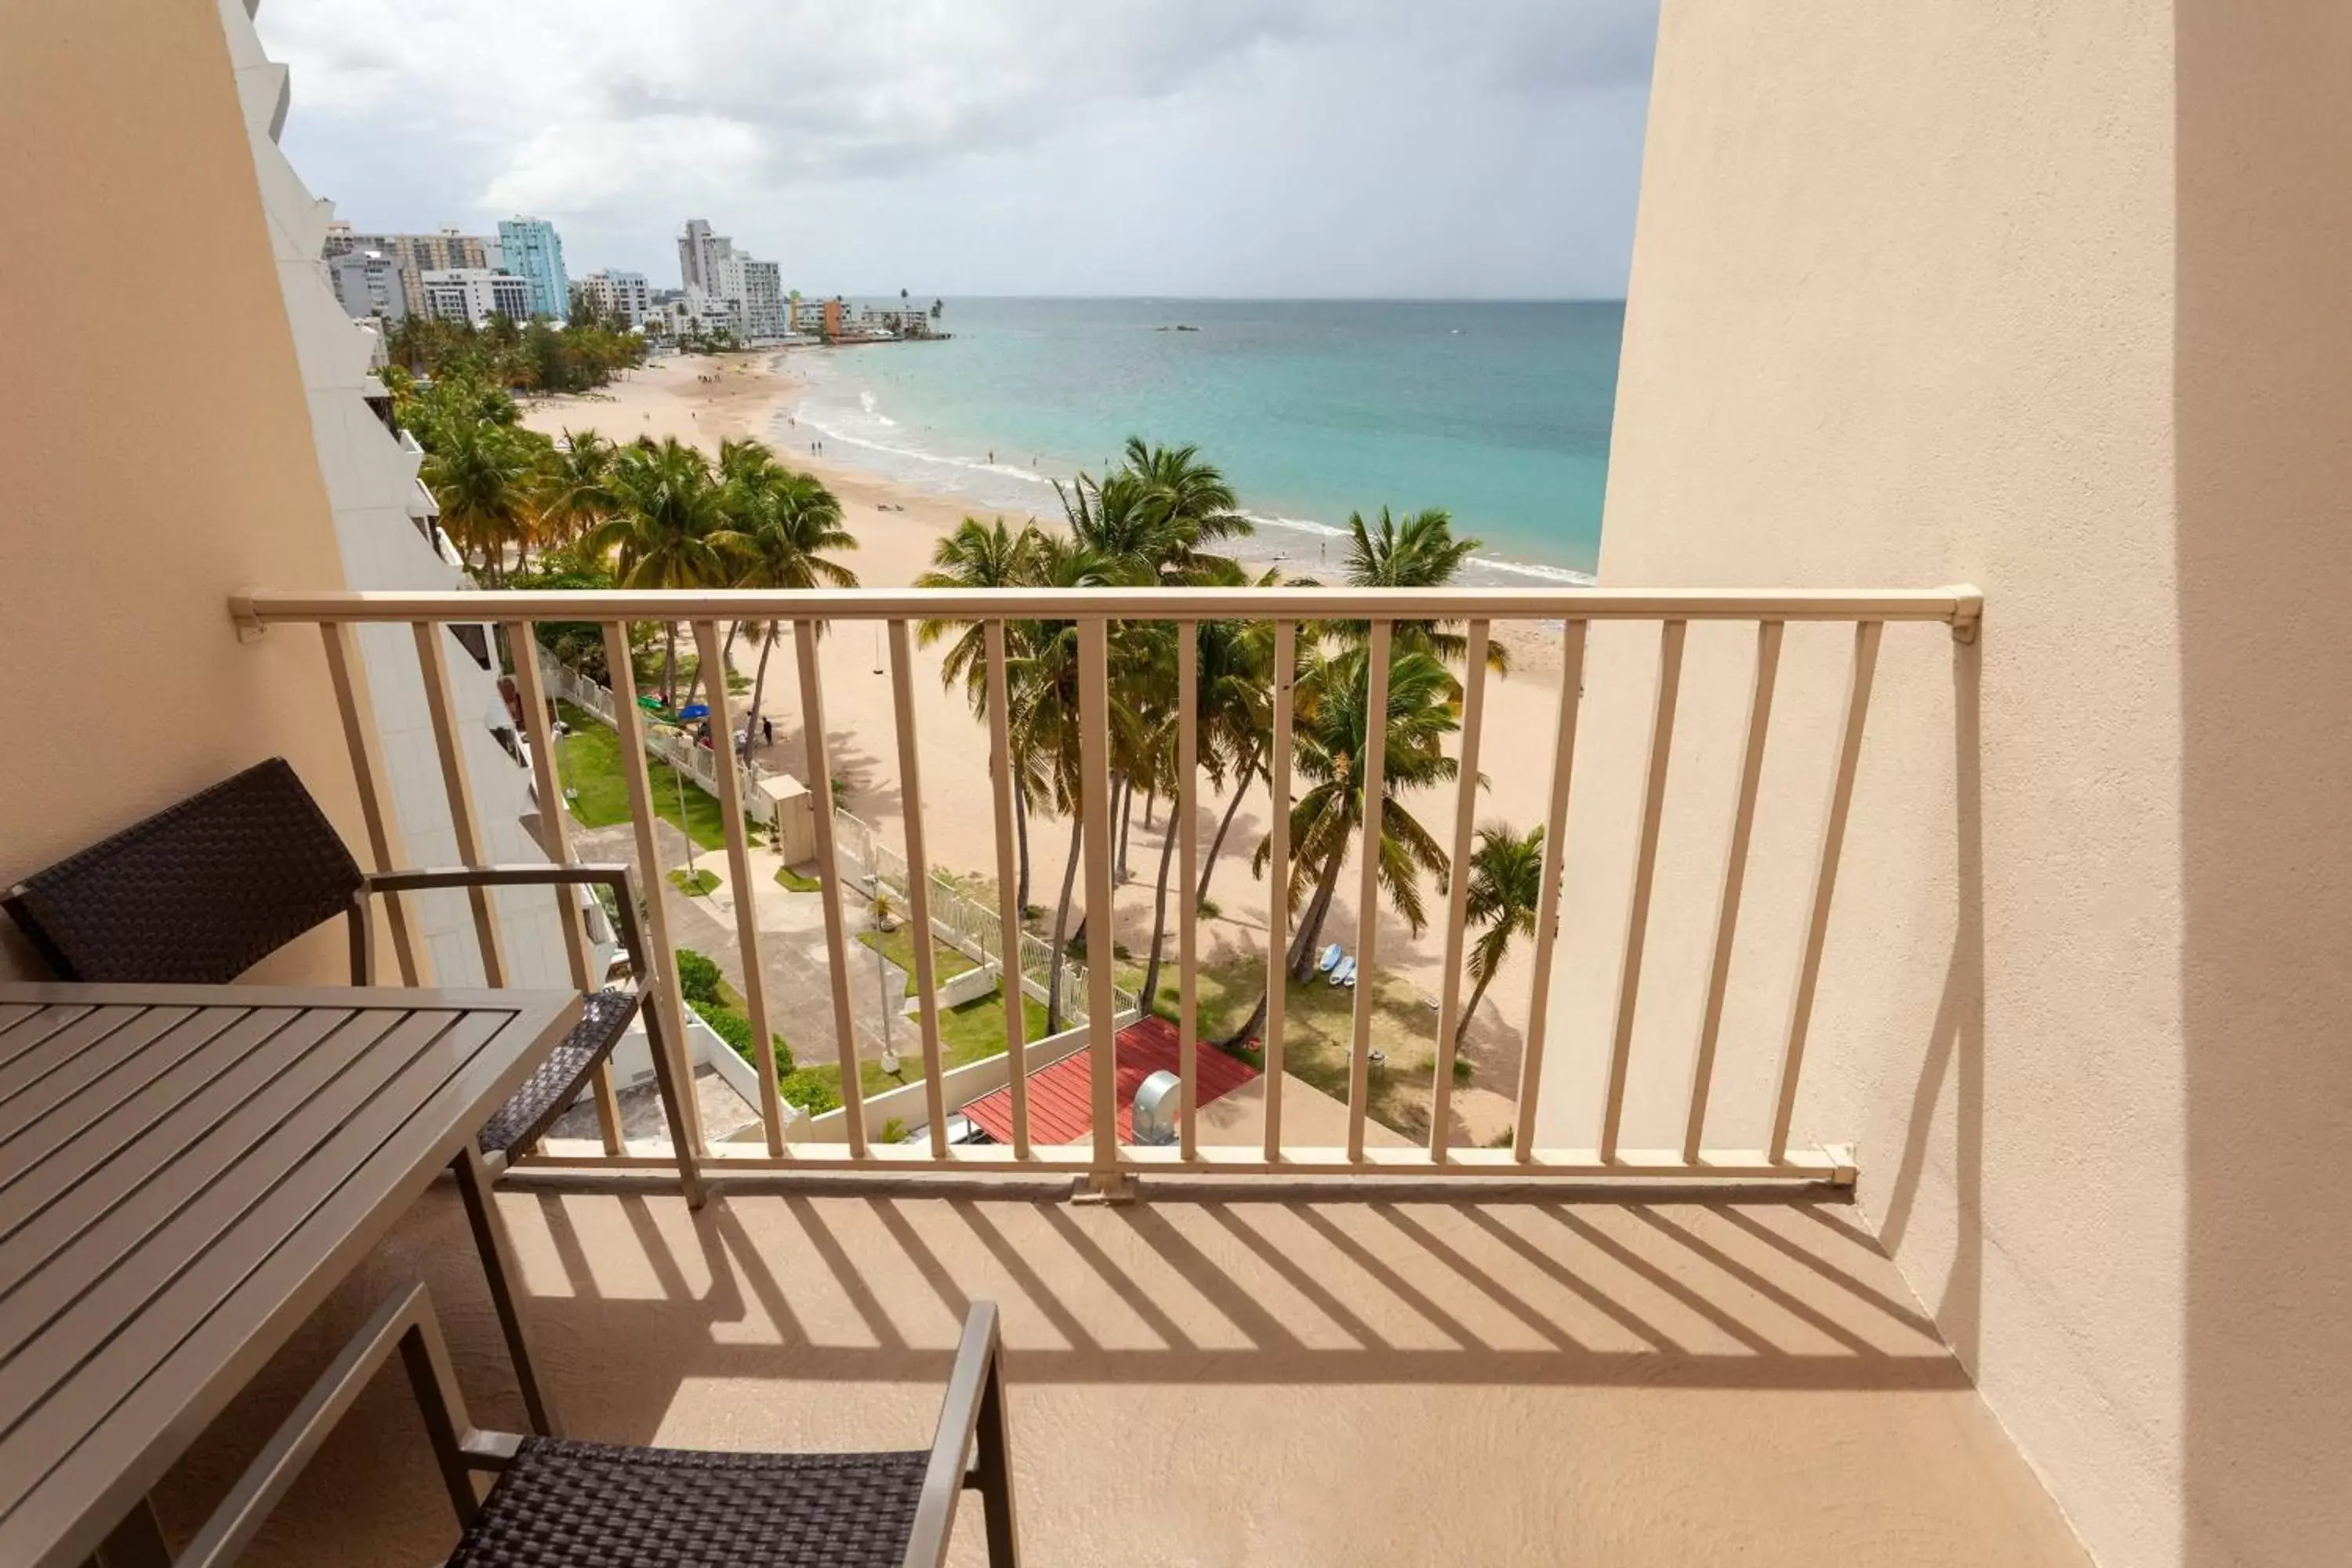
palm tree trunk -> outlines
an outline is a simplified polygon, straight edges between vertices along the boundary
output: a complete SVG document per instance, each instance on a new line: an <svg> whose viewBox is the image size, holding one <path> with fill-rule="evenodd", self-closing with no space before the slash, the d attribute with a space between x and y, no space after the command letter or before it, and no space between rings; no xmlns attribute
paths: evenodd
<svg viewBox="0 0 2352 1568"><path fill-rule="evenodd" d="M1475 982L1467 1004L1458 1018L1454 1042L1458 1047L1465 1037L1479 1005L1495 976L1491 969L1486 975Z"/></svg>
<svg viewBox="0 0 2352 1568"><path fill-rule="evenodd" d="M689 680L688 690L677 706L682 707L691 704L702 688L706 674L698 662L698 668ZM740 620L731 623L729 636L723 646L720 664L721 680L724 680L724 672L731 665L731 650L735 637L742 624Z"/></svg>
<svg viewBox="0 0 2352 1568"><path fill-rule="evenodd" d="M1113 805L1115 815L1119 824L1113 866L1113 877L1115 884L1123 885L1129 878L1128 864L1129 839L1132 816L1133 788L1131 780L1121 779L1114 782Z"/></svg>
<svg viewBox="0 0 2352 1568"><path fill-rule="evenodd" d="M1155 889L1153 925L1145 973L1139 995L1139 1010L1147 1016L1152 1013L1161 962L1161 946L1164 933L1169 877L1174 849L1180 837L1172 819L1166 826Z"/></svg>
<svg viewBox="0 0 2352 1568"><path fill-rule="evenodd" d="M1156 803L1156 785L1147 793L1145 803L1146 808L1143 825L1147 832L1154 829L1154 813Z"/></svg>
<svg viewBox="0 0 2352 1568"><path fill-rule="evenodd" d="M1074 809L1072 814L1070 848L1052 935L1052 964L1049 977L1046 1031L1048 1035L1059 1032L1061 1024L1060 1005L1065 957L1066 932L1081 847L1083 812Z"/></svg>
<svg viewBox="0 0 2352 1568"><path fill-rule="evenodd" d="M1255 748L1239 771L1234 795L1221 821L1200 874L1195 898L1196 907L1206 900L1212 875L1215 868L1222 847L1258 765L1260 752Z"/></svg>
<svg viewBox="0 0 2352 1568"><path fill-rule="evenodd" d="M747 712L745 721L746 749L758 731L763 697L765 675L774 643L774 627L772 622L761 640L760 657L756 668L751 706Z"/></svg>
<svg viewBox="0 0 2352 1568"><path fill-rule="evenodd" d="M677 669L677 623L667 623L665 630L666 637L665 670L661 697L666 707L669 704L675 691L675 680Z"/></svg>
<svg viewBox="0 0 2352 1568"><path fill-rule="evenodd" d="M1286 955L1286 976L1305 980L1313 975L1312 957L1321 924L1327 914L1348 839L1343 835L1333 853L1328 859L1318 887L1308 907L1308 917L1293 933L1290 949ZM1228 1049L1244 1045L1265 1027L1270 999L1270 992L1263 992L1256 1005L1239 1028L1218 1043Z"/></svg>
<svg viewBox="0 0 2352 1568"><path fill-rule="evenodd" d="M1295 977L1303 981L1312 976L1314 957L1323 924L1335 895L1339 871L1346 851L1349 836L1342 836L1337 840L1319 876L1317 889L1309 903L1307 916L1294 934L1286 965Z"/></svg>
<svg viewBox="0 0 2352 1568"><path fill-rule="evenodd" d="M1025 791L1017 784L1013 792L1013 815L1018 857L1016 896L1016 911L1019 919L1025 921L1029 908L1031 868Z"/></svg>

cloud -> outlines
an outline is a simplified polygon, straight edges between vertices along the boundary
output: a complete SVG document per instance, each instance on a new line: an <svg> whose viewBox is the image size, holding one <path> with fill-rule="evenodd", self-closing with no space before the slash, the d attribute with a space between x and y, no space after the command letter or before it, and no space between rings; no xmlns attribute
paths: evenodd
<svg viewBox="0 0 2352 1568"><path fill-rule="evenodd" d="M1045 192L1101 205L1106 216L1178 205L1248 206L1261 224L1279 216L1248 196L1275 167L1314 181L1316 209L1336 196L1367 217L1393 204L1395 177L1486 180L1471 161L1504 159L1519 177L1580 193L1597 173L1617 195L1591 212L1594 239L1562 255L1553 292L1622 269L1630 237L1632 169L1599 164L1637 154L1656 0L1466 0L1443 8L1410 0L264 0L257 21L272 55L293 67L294 103L285 142L299 168L363 226L412 226L529 210L558 220L573 256L669 273L669 236L693 212L766 255L799 247L816 267L874 267L883 259L854 234L814 237L793 216L825 211L834 228L897 233L917 200L936 237L1011 243L1033 271L1144 274L1152 256L1195 249L1145 234L1088 233L1076 258L997 226L1010 211L1058 232L1074 226L1038 213ZM940 258L914 256L896 268L938 268ZM821 289L879 279L808 279Z"/></svg>

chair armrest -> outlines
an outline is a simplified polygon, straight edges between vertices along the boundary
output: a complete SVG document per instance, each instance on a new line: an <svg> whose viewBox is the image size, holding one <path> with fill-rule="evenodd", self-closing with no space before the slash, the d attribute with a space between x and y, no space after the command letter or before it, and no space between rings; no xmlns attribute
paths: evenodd
<svg viewBox="0 0 2352 1568"><path fill-rule="evenodd" d="M516 886L607 885L618 889L627 887L630 878L628 867L620 863L580 864L520 863L488 866L432 868L374 873L363 879L369 892L394 892L459 888Z"/></svg>
<svg viewBox="0 0 2352 1568"><path fill-rule="evenodd" d="M499 1468L514 1447L508 1436L472 1429L425 1286L418 1282L386 1300L320 1377L179 1557L174 1568L225 1568L242 1553L335 1426L396 1350L404 1362L461 1526L471 1526L478 1509L470 1475L474 1468Z"/></svg>
<svg viewBox="0 0 2352 1568"><path fill-rule="evenodd" d="M974 1301L966 1318L920 1489L904 1563L907 1568L933 1568L944 1563L960 1492L983 1484L985 1476L975 1476L971 1468L975 1440L981 1444L980 1468L1003 1464L1000 1338L997 1310L992 1301Z"/></svg>

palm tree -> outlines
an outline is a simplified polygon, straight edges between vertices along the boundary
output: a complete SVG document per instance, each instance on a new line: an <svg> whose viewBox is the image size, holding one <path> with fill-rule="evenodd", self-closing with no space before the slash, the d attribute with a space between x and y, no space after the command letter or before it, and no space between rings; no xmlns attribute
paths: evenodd
<svg viewBox="0 0 2352 1568"><path fill-rule="evenodd" d="M539 515L545 532L543 542L550 546L569 545L609 516L619 505L612 479L614 447L593 431L574 432L567 429L541 474Z"/></svg>
<svg viewBox="0 0 2352 1568"><path fill-rule="evenodd" d="M1455 1041L1460 1042L1515 938L1533 938L1541 892L1544 828L1539 826L1523 834L1503 823L1482 826L1471 858L1466 906L1466 920L1486 928L1472 949L1467 965L1475 988L1457 1023Z"/></svg>
<svg viewBox="0 0 2352 1568"><path fill-rule="evenodd" d="M1040 536L1033 524L1013 531L1000 516L990 525L966 516L954 532L935 545L933 567L915 579L917 587L949 589L1003 588L1034 584ZM958 633L942 663L942 680L949 689L961 683L974 715L988 717L989 672L984 626L980 621L934 617L917 622L917 643L929 647L952 633ZM1034 761L1016 747L1011 760L1017 858L1016 909L1029 910L1030 868L1026 812L1043 786ZM1007 655L1019 638L1015 624L1007 623ZM1009 946L1015 938L1007 932L1003 940Z"/></svg>
<svg viewBox="0 0 2352 1568"><path fill-rule="evenodd" d="M1136 507L1160 531L1162 558L1155 563L1161 580L1187 580L1198 563L1202 548L1254 533L1254 522L1239 512L1236 496L1217 468L1199 459L1197 447L1191 445L1170 448L1146 443L1140 436L1129 436L1125 446L1123 473L1134 481Z"/></svg>
<svg viewBox="0 0 2352 1568"><path fill-rule="evenodd" d="M1028 621L1008 626L1008 634L1018 628L1017 647L1008 646L1008 683L1012 692L1011 736L1014 752L1038 770L1055 805L1071 823L1069 851L1051 936L1055 954L1048 984L1047 1031L1060 1028L1060 991L1069 910L1082 842L1085 786L1079 735L1079 636L1075 621ZM1034 568L1038 587L1083 588L1114 585L1123 581L1120 563L1105 558L1076 540L1043 532L1037 536ZM1110 963L1108 951L1090 955L1095 962ZM1102 916L1108 932L1109 910L1089 911Z"/></svg>
<svg viewBox="0 0 2352 1568"><path fill-rule="evenodd" d="M1286 957L1289 973L1302 980L1312 974L1314 954L1337 888L1341 863L1360 835L1367 785L1358 768L1369 730L1369 666L1359 650L1349 650L1319 661L1300 680L1305 691L1295 742L1295 769L1311 785L1290 808L1291 865L1284 868L1290 907L1307 903ZM1400 794L1456 778L1459 765L1443 752L1443 738L1459 727L1452 702L1453 677L1433 656L1416 649L1392 661L1388 699L1377 877L1391 902L1416 935L1427 923L1419 882L1423 873L1442 879L1449 869L1449 857L1405 807ZM1244 1042L1262 1027L1267 1001L1265 996L1230 1043ZM1255 865L1263 871L1271 840L1260 845Z"/></svg>
<svg viewBox="0 0 2352 1568"><path fill-rule="evenodd" d="M442 522L467 553L479 555L484 574L494 582L503 576L507 547L526 540L537 513L534 499L540 456L523 433L498 425L466 419L450 419L436 431L436 449L429 453L419 471L439 507Z"/></svg>
<svg viewBox="0 0 2352 1568"><path fill-rule="evenodd" d="M673 438L639 438L614 456L613 483L621 509L590 533L587 546L598 558L611 554L621 586L634 588L686 588L712 586L729 580L729 563L711 536L721 531L724 519L708 460L698 450ZM676 692L677 623L667 625L663 693L666 700Z"/></svg>
<svg viewBox="0 0 2352 1568"><path fill-rule="evenodd" d="M1202 742L1205 752L1224 770L1213 773L1222 789L1229 777L1233 792L1200 871L1194 895L1196 903L1205 902L1223 843L1253 780L1265 774L1266 750L1271 741L1274 633L1268 621L1204 622L1201 662ZM1255 584L1263 588L1281 584L1279 569L1267 571Z"/></svg>
<svg viewBox="0 0 2352 1568"><path fill-rule="evenodd" d="M803 591L822 586L847 588L858 585L856 574L824 552L856 550L858 542L844 526L839 500L814 476L783 468L758 443L728 443L735 450L735 472L721 500L730 524L711 540L737 568L734 586ZM761 631L761 650L746 721L746 735L761 718L768 661L777 640L781 623L771 619ZM728 450L722 447L722 470L728 463Z"/></svg>
<svg viewBox="0 0 2352 1568"><path fill-rule="evenodd" d="M1360 513L1349 514L1350 537L1345 572L1351 586L1376 588L1426 588L1450 585L1457 581L1464 564L1484 542L1454 534L1449 513L1441 509L1426 509L1397 522L1383 506L1376 531L1367 525ZM1399 651L1423 650L1452 663L1464 658L1468 644L1454 622L1400 622L1394 624L1394 645ZM1489 643L1488 667L1499 674L1508 673L1507 645L1497 639ZM1362 637L1366 629L1363 622L1345 624L1347 635Z"/></svg>

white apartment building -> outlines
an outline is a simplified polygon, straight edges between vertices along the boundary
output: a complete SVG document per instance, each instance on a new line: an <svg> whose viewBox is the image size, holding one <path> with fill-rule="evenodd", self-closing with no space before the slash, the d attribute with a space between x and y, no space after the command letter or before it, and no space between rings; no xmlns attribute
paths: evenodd
<svg viewBox="0 0 2352 1568"><path fill-rule="evenodd" d="M632 329L642 329L653 310L651 292L646 276L639 272L603 269L584 275L577 284L603 317L623 319Z"/></svg>
<svg viewBox="0 0 2352 1568"><path fill-rule="evenodd" d="M714 234L706 219L688 220L679 239L681 275L688 303L698 319L708 315L700 304L707 300L725 307L725 326L745 341L782 338L788 329L779 264L758 259L736 248L730 237Z"/></svg>
<svg viewBox="0 0 2352 1568"><path fill-rule="evenodd" d="M741 336L755 341L780 338L787 331L779 264L746 257L740 258L739 292L733 300L742 324Z"/></svg>
<svg viewBox="0 0 2352 1568"><path fill-rule="evenodd" d="M493 314L501 314L517 322L527 321L532 314L530 286L526 279L485 268L450 268L424 272L425 313L448 321L481 325Z"/></svg>

